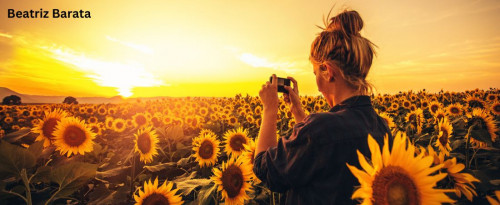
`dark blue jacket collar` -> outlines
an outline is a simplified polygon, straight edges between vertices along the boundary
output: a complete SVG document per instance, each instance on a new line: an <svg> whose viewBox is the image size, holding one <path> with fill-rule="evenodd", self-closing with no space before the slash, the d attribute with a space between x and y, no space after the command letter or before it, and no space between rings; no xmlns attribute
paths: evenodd
<svg viewBox="0 0 500 205"><path fill-rule="evenodd" d="M371 106L371 101L370 96L366 95L358 95L347 98L330 109L330 112L335 112L342 109L350 107L367 106Z"/></svg>

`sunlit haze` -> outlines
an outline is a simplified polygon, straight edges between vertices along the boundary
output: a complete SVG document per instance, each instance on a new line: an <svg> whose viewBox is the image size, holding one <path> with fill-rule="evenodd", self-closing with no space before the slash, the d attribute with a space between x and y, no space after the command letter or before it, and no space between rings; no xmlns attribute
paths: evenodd
<svg viewBox="0 0 500 205"><path fill-rule="evenodd" d="M363 18L365 25L361 34L377 45L377 54L367 79L377 88L376 93L394 93L401 91L426 89L431 92L437 92L442 89L452 91L462 91L466 89L500 87L500 0L390 1L261 1L174 1L74 0L70 1L58 0L34 1L2 1L0 15L0 87L6 87L20 93L46 95L150 97L158 96L234 96L239 93L255 96L265 81L274 73L281 77L292 76L297 78L301 95L319 95L309 58L310 43L321 30L316 25L322 26L323 18L334 4L333 16L346 8L357 10ZM86 10L91 11L92 19L20 19L7 17L7 9L22 10L58 9L63 10Z"/></svg>

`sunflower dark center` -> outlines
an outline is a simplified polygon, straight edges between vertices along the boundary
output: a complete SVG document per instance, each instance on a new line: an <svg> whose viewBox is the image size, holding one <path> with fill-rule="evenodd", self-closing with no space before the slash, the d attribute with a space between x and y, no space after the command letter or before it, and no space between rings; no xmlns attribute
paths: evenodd
<svg viewBox="0 0 500 205"><path fill-rule="evenodd" d="M104 114L106 111L106 109L102 108L100 108L99 111L99 113Z"/></svg>
<svg viewBox="0 0 500 205"><path fill-rule="evenodd" d="M496 98L497 97L493 95L489 95L488 98L488 100L495 100Z"/></svg>
<svg viewBox="0 0 500 205"><path fill-rule="evenodd" d="M52 139L55 137L52 134L52 133L55 129L56 126L58 122L58 120L54 118L49 118L49 119L43 122L43 128L42 126L43 135L50 139Z"/></svg>
<svg viewBox="0 0 500 205"><path fill-rule="evenodd" d="M422 105L424 107L428 107L428 103L427 102L423 102Z"/></svg>
<svg viewBox="0 0 500 205"><path fill-rule="evenodd" d="M376 175L372 185L373 195L373 204L405 205L414 205L421 204L420 197L416 186L413 180L406 171L399 167L392 166L388 166L380 170Z"/></svg>
<svg viewBox="0 0 500 205"><path fill-rule="evenodd" d="M222 182L223 187L226 191L228 195L229 198L233 198L239 195L241 189L243 185L243 176L242 172L240 168L233 164L232 164L227 167L227 168L222 174L221 180Z"/></svg>
<svg viewBox="0 0 500 205"><path fill-rule="evenodd" d="M452 107L450 110L450 112L454 114L458 114L459 113L459 109L455 107Z"/></svg>
<svg viewBox="0 0 500 205"><path fill-rule="evenodd" d="M167 198L162 194L156 193L154 193L144 198L142 204L145 205L169 205L168 198Z"/></svg>
<svg viewBox="0 0 500 205"><path fill-rule="evenodd" d="M444 117L444 115L443 114L439 114L435 117L439 120L437 121L441 121Z"/></svg>
<svg viewBox="0 0 500 205"><path fill-rule="evenodd" d="M235 134L235 135L231 137L230 141L230 145L232 149L236 151L240 151L244 149L243 143L244 144L246 144L247 143L245 137L243 135L239 134Z"/></svg>
<svg viewBox="0 0 500 205"><path fill-rule="evenodd" d="M65 143L69 145L74 147L79 146L82 144L83 144L87 137L86 136L85 131L78 127L73 125L71 125L66 128L63 135Z"/></svg>
<svg viewBox="0 0 500 205"><path fill-rule="evenodd" d="M151 148L151 139L148 133L142 133L142 134L138 136L137 143L138 149L144 154L149 152Z"/></svg>
<svg viewBox="0 0 500 205"><path fill-rule="evenodd" d="M430 108L432 112L436 112L439 107L438 105L432 105Z"/></svg>
<svg viewBox="0 0 500 205"><path fill-rule="evenodd" d="M476 108L484 108L484 106L482 102L476 100L472 100L468 102L469 106L469 107Z"/></svg>
<svg viewBox="0 0 500 205"><path fill-rule="evenodd" d="M237 122L236 121L236 119L234 118L230 118L230 122L233 123Z"/></svg>
<svg viewBox="0 0 500 205"><path fill-rule="evenodd" d="M493 110L498 113L499 111L500 113L500 104L496 104L495 106L494 104Z"/></svg>
<svg viewBox="0 0 500 205"><path fill-rule="evenodd" d="M446 146L446 145L448 142L448 138L449 138L448 134L449 134L447 130L445 129L440 130L443 132L439 139L439 140L441 144L441 145Z"/></svg>
<svg viewBox="0 0 500 205"><path fill-rule="evenodd" d="M206 140L200 145L199 150L199 154L202 159L209 159L213 156L214 152L213 145L211 141Z"/></svg>
<svg viewBox="0 0 500 205"><path fill-rule="evenodd" d="M145 116L141 115L140 115L136 117L135 120L138 125L142 125L146 124L146 120Z"/></svg>
<svg viewBox="0 0 500 205"><path fill-rule="evenodd" d="M124 127L124 124L121 122L117 122L116 125L117 128L120 129Z"/></svg>
<svg viewBox="0 0 500 205"><path fill-rule="evenodd" d="M409 107L410 106L409 102L404 102L404 106L407 107Z"/></svg>
<svg viewBox="0 0 500 205"><path fill-rule="evenodd" d="M91 128L91 131L95 133L98 133L99 131L99 127L95 125L94 124Z"/></svg>

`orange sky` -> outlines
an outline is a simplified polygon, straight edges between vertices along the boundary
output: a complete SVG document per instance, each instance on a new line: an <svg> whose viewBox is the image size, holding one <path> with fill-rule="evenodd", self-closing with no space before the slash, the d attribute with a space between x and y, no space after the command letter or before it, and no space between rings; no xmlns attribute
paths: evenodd
<svg viewBox="0 0 500 205"><path fill-rule="evenodd" d="M7 87L17 92L29 94L87 96L112 96L119 95L136 97L151 96L233 96L239 93L255 95L272 73L282 76L293 76L298 80L301 95L318 95L312 67L308 60L310 44L319 30L315 25L322 25L322 18L335 2L334 15L345 8L356 9L366 22L362 34L378 46L378 54L367 78L376 86L378 93L393 93L401 91L426 89L433 93L441 89L455 91L478 88L500 87L500 26L500 0L390 1L263 1L207 1L195 0L183 1L161 0L148 2L116 0L101 1L95 0L57 0L35 1L20 0L3 2L0 9L0 87ZM40 10L49 10L91 10L92 19L7 19L7 10Z"/></svg>

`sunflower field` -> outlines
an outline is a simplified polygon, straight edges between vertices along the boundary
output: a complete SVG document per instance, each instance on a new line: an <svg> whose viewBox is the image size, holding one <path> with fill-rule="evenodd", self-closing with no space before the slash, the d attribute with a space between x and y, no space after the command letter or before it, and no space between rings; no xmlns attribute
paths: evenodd
<svg viewBox="0 0 500 205"><path fill-rule="evenodd" d="M237 95L231 98L204 98L194 97L141 100L120 104L43 104L8 106L0 105L0 204L278 204L281 194L270 191L253 173L253 157L261 120L262 106L258 97ZM408 91L392 95L372 95L372 104L380 116L385 119L392 132L394 145L390 151L385 145L382 149L367 135L372 157L359 156L361 167L347 166L360 182L361 187L344 187L355 191L352 197L362 202L391 202L395 200L460 204L498 204L500 199L500 141L499 137L500 109L500 89L481 90L477 89L460 92L445 92L433 93ZM289 135L295 123L287 106L281 97L279 107L277 140L281 137ZM329 106L322 96L301 96L301 102L306 114L329 111Z"/></svg>

